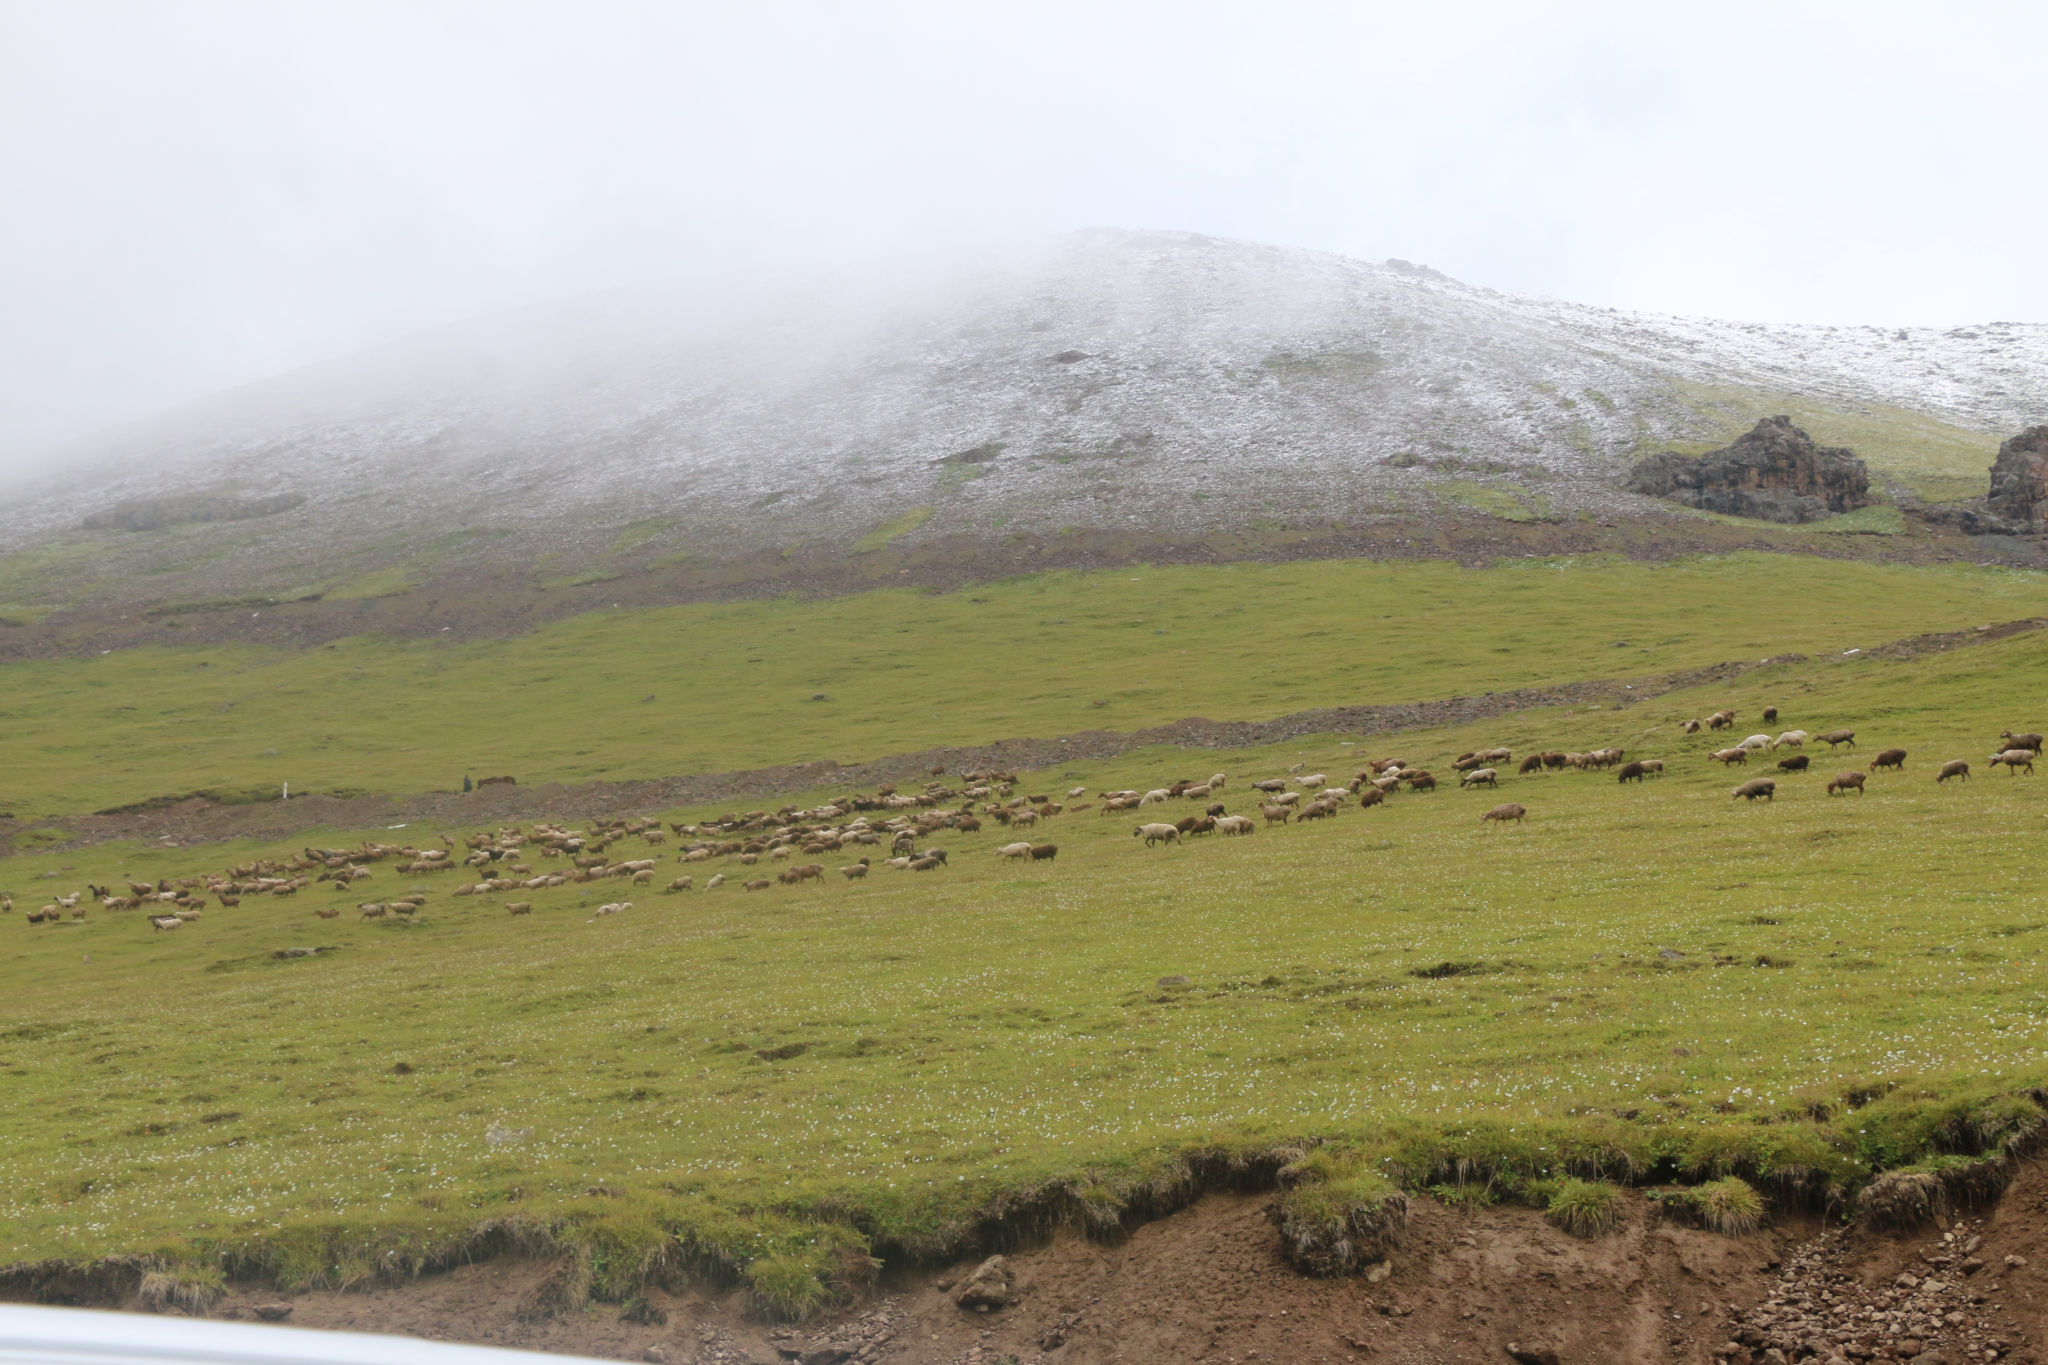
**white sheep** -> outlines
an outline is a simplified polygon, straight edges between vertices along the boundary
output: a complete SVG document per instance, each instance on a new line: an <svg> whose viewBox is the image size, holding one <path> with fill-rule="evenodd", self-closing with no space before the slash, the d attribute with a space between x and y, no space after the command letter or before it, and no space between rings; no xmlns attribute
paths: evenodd
<svg viewBox="0 0 2048 1365"><path fill-rule="evenodd" d="M1138 805L1161 804L1170 799L1170 792L1166 789L1154 789L1143 794L1139 801Z"/></svg>
<svg viewBox="0 0 2048 1365"><path fill-rule="evenodd" d="M1157 823L1146 823L1134 829L1134 837L1142 837L1148 847L1159 842L1179 842L1179 830L1173 824Z"/></svg>
<svg viewBox="0 0 2048 1365"><path fill-rule="evenodd" d="M1783 747L1801 748L1809 737L1808 732L1801 730L1789 730L1780 735L1772 744L1772 748Z"/></svg>
<svg viewBox="0 0 2048 1365"><path fill-rule="evenodd" d="M1460 787L1475 787L1479 785L1497 786L1497 770L1489 766L1468 771L1460 775Z"/></svg>
<svg viewBox="0 0 2048 1365"><path fill-rule="evenodd" d="M1748 737L1741 741L1737 747L1753 752L1770 748L1772 744L1772 737L1767 734L1757 734Z"/></svg>
<svg viewBox="0 0 2048 1365"><path fill-rule="evenodd" d="M997 856L1002 858L1019 859L1028 858L1032 845L1027 841L1021 841L1002 846L995 850Z"/></svg>

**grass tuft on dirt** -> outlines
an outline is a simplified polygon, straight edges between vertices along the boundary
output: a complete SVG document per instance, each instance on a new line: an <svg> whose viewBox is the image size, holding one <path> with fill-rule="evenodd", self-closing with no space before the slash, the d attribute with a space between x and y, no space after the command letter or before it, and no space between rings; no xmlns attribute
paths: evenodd
<svg viewBox="0 0 2048 1365"><path fill-rule="evenodd" d="M1622 1206L1621 1190L1615 1185L1566 1177L1556 1182L1548 1198L1545 1209L1546 1216L1554 1225L1576 1236L1591 1238L1604 1235L1614 1230L1619 1224Z"/></svg>

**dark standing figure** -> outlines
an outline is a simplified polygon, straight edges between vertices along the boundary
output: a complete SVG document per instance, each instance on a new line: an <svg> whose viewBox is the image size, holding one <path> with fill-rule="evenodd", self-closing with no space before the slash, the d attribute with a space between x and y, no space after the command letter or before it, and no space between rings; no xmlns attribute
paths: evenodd
<svg viewBox="0 0 2048 1365"><path fill-rule="evenodd" d="M465 774L463 780L462 789L464 793L470 793L473 789L473 783L469 775Z"/></svg>

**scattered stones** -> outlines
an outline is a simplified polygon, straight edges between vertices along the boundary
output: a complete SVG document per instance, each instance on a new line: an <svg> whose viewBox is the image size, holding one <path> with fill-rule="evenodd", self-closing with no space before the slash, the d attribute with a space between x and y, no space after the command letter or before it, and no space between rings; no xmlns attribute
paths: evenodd
<svg viewBox="0 0 2048 1365"><path fill-rule="evenodd" d="M1711 1354L1730 1365L1774 1365L1789 1361L1850 1362L1918 1361L1930 1365L1963 1359L1988 1362L2005 1358L2015 1329L1999 1325L1991 1295L1963 1287L1970 1261L1958 1255L1959 1249L1981 1250L1985 1242L1976 1221L1952 1219L1941 1240L1919 1248L1918 1259L1936 1273L1955 1268L1960 1274L1901 1272L1888 1281L1868 1286L1845 1268L1855 1257L1842 1230L1828 1233L1801 1246L1783 1265L1769 1295L1754 1307L1731 1315L1728 1340Z"/></svg>
<svg viewBox="0 0 2048 1365"><path fill-rule="evenodd" d="M289 1302L279 1301L254 1305L251 1311L260 1319L273 1322L287 1319L294 1310L294 1305Z"/></svg>

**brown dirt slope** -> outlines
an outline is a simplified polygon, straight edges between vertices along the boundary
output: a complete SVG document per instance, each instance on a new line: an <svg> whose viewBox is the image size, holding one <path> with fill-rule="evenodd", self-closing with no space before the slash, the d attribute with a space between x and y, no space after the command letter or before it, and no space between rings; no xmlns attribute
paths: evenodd
<svg viewBox="0 0 2048 1365"><path fill-rule="evenodd" d="M1523 1208L1461 1210L1418 1198L1407 1243L1381 1278L1305 1279L1283 1261L1265 1195L1215 1194L1108 1245L1067 1233L1008 1255L1016 1300L993 1313L965 1312L954 1301L971 1264L889 1274L877 1299L802 1329L769 1327L747 1318L738 1293L652 1291L643 1305L542 1312L556 1268L546 1261L498 1259L401 1285L301 1295L290 1301L289 1323L697 1365L802 1361L817 1365L1107 1365L1111 1362L1400 1362L1642 1362L1917 1361L1924 1365L2000 1360L2032 1362L2048 1328L2048 1167L2030 1162L1995 1206L1903 1234L1843 1229L1797 1218L1750 1237L1726 1238L1664 1222L1649 1201L1631 1193L1622 1228L1603 1239L1572 1238ZM254 1318L276 1293L250 1284L213 1307L215 1317Z"/></svg>

